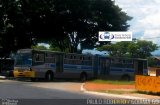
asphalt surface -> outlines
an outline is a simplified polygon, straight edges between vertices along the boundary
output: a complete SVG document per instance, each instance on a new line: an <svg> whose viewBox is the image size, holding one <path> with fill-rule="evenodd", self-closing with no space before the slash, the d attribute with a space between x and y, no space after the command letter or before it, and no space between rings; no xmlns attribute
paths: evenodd
<svg viewBox="0 0 160 105"><path fill-rule="evenodd" d="M76 85L80 85L81 83L74 84L73 82L56 82L48 83L32 82L18 81L6 80L2 80L4 81L0 81L0 98L1 100L0 105L2 104L3 105L59 105L63 104L68 105L78 105L93 104L97 103L95 104L101 104L96 102L102 102L102 99L104 103L108 102L106 101L114 97L99 96L86 94L80 91L75 90L71 91L70 90L67 86L71 83L71 86ZM45 88L43 87L47 87L48 84L50 88ZM68 85L64 85L67 84L69 84ZM8 103L10 104L5 104ZM53 85L51 85L52 83ZM38 84L38 88L37 86ZM52 88L50 87L52 86ZM105 98L105 102L104 100Z"/></svg>
<svg viewBox="0 0 160 105"><path fill-rule="evenodd" d="M160 104L160 100L127 100L123 97L116 98L113 96L107 95L109 96L103 96L95 94L88 94L81 91L80 90L82 83L74 82L33 82L25 81L7 80L0 80L0 105L109 105L118 104L116 105L123 104L128 104L126 105L132 104L136 104L140 105L141 104L150 105L150 103L156 105Z"/></svg>

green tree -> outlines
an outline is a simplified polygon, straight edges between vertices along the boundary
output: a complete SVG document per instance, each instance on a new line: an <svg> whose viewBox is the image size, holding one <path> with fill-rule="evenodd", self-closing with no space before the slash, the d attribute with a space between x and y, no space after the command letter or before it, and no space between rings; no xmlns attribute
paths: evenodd
<svg viewBox="0 0 160 105"><path fill-rule="evenodd" d="M104 51L108 51L109 55L112 56L122 57L127 55L128 53L128 49L127 48L130 43L131 42L118 42L113 44L107 45L103 45L102 47L98 47L97 50Z"/></svg>
<svg viewBox="0 0 160 105"><path fill-rule="evenodd" d="M139 47L137 44L138 43L131 42L127 47L127 49L129 53L129 55L128 53L129 57L138 57Z"/></svg>
<svg viewBox="0 0 160 105"><path fill-rule="evenodd" d="M39 42L50 42L54 46L58 47L62 51L76 52L79 45L81 46L81 50L86 49L91 49L97 46L98 38L98 31L123 31L127 30L129 26L126 22L132 18L129 16L111 0L39 0L0 0L0 36L2 39L2 46L4 54L9 52L12 50L16 50L22 48L31 48L31 45L36 44ZM109 42L100 42L100 46Z"/></svg>
<svg viewBox="0 0 160 105"><path fill-rule="evenodd" d="M64 28L64 33L66 34L65 38L61 38L66 40L56 40L57 41L58 41L59 46L63 45L65 49L67 44L67 48L69 48L69 52L77 52L77 48L79 44L81 48L81 52L84 49L91 49L97 46L98 38L98 34L97 36L98 31L123 31L127 30L129 26L127 23L127 21L131 19L126 13L121 11L121 8L114 4L114 2L110 0L68 0L67 2L63 0L59 0L56 7L62 12L60 12L62 16L66 18L62 20L64 20L63 22ZM98 45L106 44L109 42L99 42L100 44ZM54 40L52 44L55 44L55 39ZM61 9L59 9L60 7L58 6L61 6ZM61 3L61 5L58 4L59 3ZM67 43L66 45L66 41L67 39ZM63 31L63 30L61 31L62 33Z"/></svg>
<svg viewBox="0 0 160 105"><path fill-rule="evenodd" d="M150 57L148 59L148 66L151 67L156 67L157 65L156 66L157 62L155 59L156 58Z"/></svg>
<svg viewBox="0 0 160 105"><path fill-rule="evenodd" d="M160 47L158 47L156 43L155 45L152 41L148 41L142 40L143 41L138 40L137 43L138 48L138 52L133 52L136 53L137 53L137 57L140 57L145 58L151 56L151 52L152 52L158 49Z"/></svg>
<svg viewBox="0 0 160 105"><path fill-rule="evenodd" d="M101 47L99 47L96 49L103 51L108 51L110 56L123 57L131 57L135 58L133 57L140 58L146 58L151 56L151 52L152 52L158 49L158 48L157 44L152 43L154 42L142 40L139 40L135 42L118 42L114 44L109 45L105 45Z"/></svg>
<svg viewBox="0 0 160 105"><path fill-rule="evenodd" d="M32 49L41 50L48 50L50 49L46 49L48 48L42 45L36 45L31 47Z"/></svg>

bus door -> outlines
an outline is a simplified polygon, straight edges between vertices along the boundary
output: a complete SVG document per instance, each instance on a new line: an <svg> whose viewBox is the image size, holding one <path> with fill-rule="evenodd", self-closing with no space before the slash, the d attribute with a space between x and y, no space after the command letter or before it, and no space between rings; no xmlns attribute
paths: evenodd
<svg viewBox="0 0 160 105"><path fill-rule="evenodd" d="M99 74L98 73L99 70L98 69L99 64L98 61L99 60L97 55L96 55L92 58L94 59L93 62L93 66L94 68L93 69L94 77L97 78Z"/></svg>
<svg viewBox="0 0 160 105"><path fill-rule="evenodd" d="M135 72L136 75L143 75L143 71L144 67L143 69L144 65L143 60L135 60L134 64Z"/></svg>
<svg viewBox="0 0 160 105"><path fill-rule="evenodd" d="M110 59L104 58L106 59L103 58L99 60L101 61L99 62L100 64L100 75L109 75L110 67Z"/></svg>
<svg viewBox="0 0 160 105"><path fill-rule="evenodd" d="M63 54L57 54L56 57L56 73L62 73L63 71Z"/></svg>

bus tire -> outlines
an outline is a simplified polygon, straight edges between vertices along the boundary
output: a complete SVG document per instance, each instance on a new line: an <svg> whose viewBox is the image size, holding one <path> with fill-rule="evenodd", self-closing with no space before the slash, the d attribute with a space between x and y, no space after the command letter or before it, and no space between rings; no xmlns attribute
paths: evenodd
<svg viewBox="0 0 160 105"><path fill-rule="evenodd" d="M87 81L87 74L85 73L81 73L80 77L80 81L83 82Z"/></svg>
<svg viewBox="0 0 160 105"><path fill-rule="evenodd" d="M130 76L128 75L123 75L121 78L121 80L128 81L130 81Z"/></svg>
<svg viewBox="0 0 160 105"><path fill-rule="evenodd" d="M34 78L29 79L33 82L34 82L38 79Z"/></svg>
<svg viewBox="0 0 160 105"><path fill-rule="evenodd" d="M45 76L45 80L50 81L52 81L54 77L53 72L49 71L51 72L47 72Z"/></svg>

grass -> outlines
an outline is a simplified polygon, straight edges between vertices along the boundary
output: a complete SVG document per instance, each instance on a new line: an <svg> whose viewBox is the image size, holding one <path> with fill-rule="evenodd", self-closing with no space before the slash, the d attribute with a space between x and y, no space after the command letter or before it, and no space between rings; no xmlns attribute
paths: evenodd
<svg viewBox="0 0 160 105"><path fill-rule="evenodd" d="M105 93L116 94L128 94L139 93L135 90L131 91L121 90L109 90L105 91L107 90L103 90L101 91L96 91L99 92Z"/></svg>
<svg viewBox="0 0 160 105"><path fill-rule="evenodd" d="M88 82L97 83L109 84L122 85L134 85L136 83L133 81L125 81L111 80L106 80L98 79L94 79L96 80L92 80Z"/></svg>

